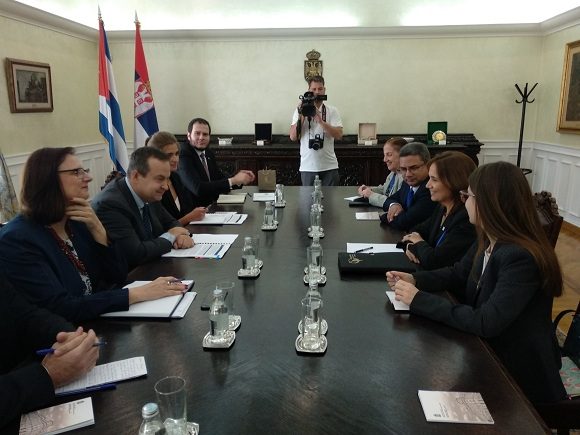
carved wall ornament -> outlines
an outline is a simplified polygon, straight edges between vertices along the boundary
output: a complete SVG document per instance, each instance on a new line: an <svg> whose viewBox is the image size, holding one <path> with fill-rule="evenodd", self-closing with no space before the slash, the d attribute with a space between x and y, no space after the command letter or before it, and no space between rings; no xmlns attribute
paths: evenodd
<svg viewBox="0 0 580 435"><path fill-rule="evenodd" d="M306 54L307 60L304 61L304 77L306 81L315 76L323 76L323 61L319 59L322 54L313 49Z"/></svg>

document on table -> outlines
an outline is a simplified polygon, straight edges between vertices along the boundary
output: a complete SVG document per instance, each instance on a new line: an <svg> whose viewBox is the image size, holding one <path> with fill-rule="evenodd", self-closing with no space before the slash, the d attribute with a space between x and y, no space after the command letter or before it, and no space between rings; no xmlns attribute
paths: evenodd
<svg viewBox="0 0 580 435"><path fill-rule="evenodd" d="M189 291L181 295L170 296L154 300L141 302L130 305L128 311L111 312L102 314L101 317L129 317L172 318L183 318L192 302L198 293ZM126 288L132 288L150 283L152 281L135 281L123 287ZM181 282L188 285L188 291L194 285L194 280L182 280Z"/></svg>
<svg viewBox="0 0 580 435"><path fill-rule="evenodd" d="M217 204L243 204L245 201L246 197L246 193L241 193L243 194L220 194L217 200Z"/></svg>
<svg viewBox="0 0 580 435"><path fill-rule="evenodd" d="M397 252L403 252L403 250L396 247L396 244L387 244L365 243L347 243L347 253L357 253L361 252L368 253L374 253Z"/></svg>
<svg viewBox="0 0 580 435"><path fill-rule="evenodd" d="M351 201L352 201L356 199L362 198L362 197L357 195L357 196L346 197L344 198L345 200L350 202Z"/></svg>
<svg viewBox="0 0 580 435"><path fill-rule="evenodd" d="M393 306L394 310L398 312L409 312L410 310L410 306L401 301L396 300L394 291L386 291L386 294L390 301Z"/></svg>
<svg viewBox="0 0 580 435"><path fill-rule="evenodd" d="M494 424L493 419L480 393L470 392L424 391L426 390L419 390L418 395L427 421L434 422L462 423L479 424Z"/></svg>
<svg viewBox="0 0 580 435"><path fill-rule="evenodd" d="M88 388L100 385L113 383L146 375L147 371L144 357L142 356L117 361L106 364L98 365L81 378L73 382L55 390L56 395L75 391L81 393Z"/></svg>
<svg viewBox="0 0 580 435"><path fill-rule="evenodd" d="M163 255L163 257L176 257L185 258L189 257L198 258L202 258L221 259L238 236L237 234L193 234L192 238L195 243L193 247L185 249L173 249L169 252Z"/></svg>
<svg viewBox="0 0 580 435"><path fill-rule="evenodd" d="M91 396L81 399L24 414L21 417L20 424L19 435L51 435L73 430L95 424Z"/></svg>
<svg viewBox="0 0 580 435"><path fill-rule="evenodd" d="M217 212L213 213L207 213L202 220L198 221L193 221L188 224L192 225L215 225L240 225L247 219L248 215L246 214L239 214L236 212Z"/></svg>
<svg viewBox="0 0 580 435"><path fill-rule="evenodd" d="M356 215L356 220L380 220L378 212L356 212L355 217Z"/></svg>
<svg viewBox="0 0 580 435"><path fill-rule="evenodd" d="M275 194L274 192L270 193L262 193L258 192L253 194L253 201L256 202L260 202L275 201Z"/></svg>

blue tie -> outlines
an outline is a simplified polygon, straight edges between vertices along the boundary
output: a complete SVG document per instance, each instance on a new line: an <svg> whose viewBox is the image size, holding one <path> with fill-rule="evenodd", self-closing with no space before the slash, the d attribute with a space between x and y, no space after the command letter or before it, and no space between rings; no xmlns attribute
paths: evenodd
<svg viewBox="0 0 580 435"><path fill-rule="evenodd" d="M146 204L144 204L142 209L143 217L142 215L144 229L146 234L147 240L149 240L153 238L151 219L150 214L149 206L146 202Z"/></svg>
<svg viewBox="0 0 580 435"><path fill-rule="evenodd" d="M396 178L396 174L395 176L394 174L390 181L388 186L386 195L389 196L393 193L394 193L393 191L394 183Z"/></svg>
<svg viewBox="0 0 580 435"><path fill-rule="evenodd" d="M410 186L407 196L406 200L406 204L407 210L410 206L413 198L414 192L413 190Z"/></svg>

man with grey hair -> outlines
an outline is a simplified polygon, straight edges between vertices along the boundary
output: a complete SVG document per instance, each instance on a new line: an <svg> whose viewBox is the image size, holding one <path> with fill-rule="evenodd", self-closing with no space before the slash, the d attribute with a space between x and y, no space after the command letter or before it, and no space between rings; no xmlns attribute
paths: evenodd
<svg viewBox="0 0 580 435"><path fill-rule="evenodd" d="M430 217L437 206L436 202L431 201L430 193L426 186L429 178L427 163L431 157L429 151L423 143L413 142L401 147L399 171L405 181L399 190L385 200L383 206L384 214L380 216L381 222L400 230L408 230Z"/></svg>

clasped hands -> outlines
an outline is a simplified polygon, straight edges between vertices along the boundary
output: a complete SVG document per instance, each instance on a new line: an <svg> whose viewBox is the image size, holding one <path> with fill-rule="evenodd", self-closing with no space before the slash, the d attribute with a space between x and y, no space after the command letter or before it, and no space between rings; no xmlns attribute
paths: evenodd
<svg viewBox="0 0 580 435"><path fill-rule="evenodd" d="M408 273L396 271L391 271L386 273L386 278L389 286L395 293L395 299L401 301L410 306L412 302L419 290L415 287L416 282L414 276Z"/></svg>
<svg viewBox="0 0 580 435"><path fill-rule="evenodd" d="M175 236L175 240L173 243L173 249L184 249L192 247L194 244L189 232L186 228L182 227L174 227L168 230L169 233Z"/></svg>
<svg viewBox="0 0 580 435"><path fill-rule="evenodd" d="M414 244L424 240L417 232L412 232L412 233L405 235L402 240L404 242L410 242L410 243L406 245L405 253L408 258L411 262L419 264L420 262L418 258L409 250L409 246L410 244Z"/></svg>

